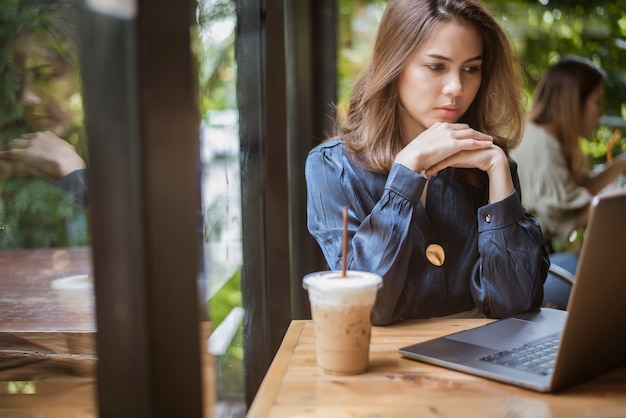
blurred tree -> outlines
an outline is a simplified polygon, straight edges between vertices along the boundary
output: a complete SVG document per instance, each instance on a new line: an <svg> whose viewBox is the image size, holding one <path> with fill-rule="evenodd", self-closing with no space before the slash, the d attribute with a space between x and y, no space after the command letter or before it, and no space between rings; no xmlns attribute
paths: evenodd
<svg viewBox="0 0 626 418"><path fill-rule="evenodd" d="M205 118L209 110L236 109L236 73L235 50L235 0L207 0L198 2L198 9L199 44L197 50L200 66L199 82L201 115Z"/></svg>
<svg viewBox="0 0 626 418"><path fill-rule="evenodd" d="M508 32L520 56L529 100L536 85L542 74L563 55L572 54L590 58L607 72L608 76L605 86L605 107L606 117L595 138L583 141L583 147L589 157L591 165L603 163L606 155L606 144L614 129L622 128L622 136L615 145L614 153L623 152L625 146L626 116L626 0L484 0L487 7ZM339 21L339 107L340 115L346 110L347 98L352 84L369 57L379 18L387 2L382 0L340 0Z"/></svg>

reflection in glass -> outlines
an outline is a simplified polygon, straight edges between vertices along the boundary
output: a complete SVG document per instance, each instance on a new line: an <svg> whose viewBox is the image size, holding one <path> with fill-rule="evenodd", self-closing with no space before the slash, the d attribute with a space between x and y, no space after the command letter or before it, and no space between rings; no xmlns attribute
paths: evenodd
<svg viewBox="0 0 626 418"><path fill-rule="evenodd" d="M76 22L71 2L51 1L30 2L19 0L4 5L0 34L0 81L2 85L0 101L0 215L0 248L53 247L88 244L85 210L87 201L85 174L87 154L84 136Z"/></svg>
<svg viewBox="0 0 626 418"><path fill-rule="evenodd" d="M90 240L87 224L87 197L86 174L88 156L84 132L78 34L78 0L3 0L0 4L0 313L0 415L12 414L17 407L22 417L38 416L42 408L57 408L68 416L93 417L96 408L94 371L96 360L94 303ZM23 403L17 395L32 395ZM12 406L7 406L10 397Z"/></svg>
<svg viewBox="0 0 626 418"><path fill-rule="evenodd" d="M4 390L1 392L8 394L33 394L37 393L37 386L35 382L31 381L11 381L4 383Z"/></svg>

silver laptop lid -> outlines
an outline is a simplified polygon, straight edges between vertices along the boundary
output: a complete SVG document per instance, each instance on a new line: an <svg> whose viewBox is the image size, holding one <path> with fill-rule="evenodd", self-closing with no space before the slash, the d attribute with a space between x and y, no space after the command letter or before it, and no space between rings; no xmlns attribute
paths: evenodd
<svg viewBox="0 0 626 418"><path fill-rule="evenodd" d="M553 377L553 390L567 386L626 363L626 330L623 325L626 321L626 193L620 192L595 197L592 202L591 210L575 279L568 305L568 317L563 334Z"/></svg>

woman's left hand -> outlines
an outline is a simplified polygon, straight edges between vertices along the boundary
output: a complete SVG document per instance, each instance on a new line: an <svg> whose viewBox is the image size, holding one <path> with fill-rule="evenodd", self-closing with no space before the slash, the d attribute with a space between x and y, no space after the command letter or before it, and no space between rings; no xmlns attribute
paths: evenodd
<svg viewBox="0 0 626 418"><path fill-rule="evenodd" d="M504 199L512 193L514 188L511 176L508 158L504 152L499 146L493 144L489 147L484 149L466 150L460 151L430 167L425 172L426 177L436 176L438 172L448 167L467 168L477 168L487 173L489 177L490 202L495 202Z"/></svg>

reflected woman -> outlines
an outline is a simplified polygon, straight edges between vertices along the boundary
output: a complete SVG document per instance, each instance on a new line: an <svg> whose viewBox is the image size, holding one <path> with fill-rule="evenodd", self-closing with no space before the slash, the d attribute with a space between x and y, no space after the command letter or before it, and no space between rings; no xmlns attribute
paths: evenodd
<svg viewBox="0 0 626 418"><path fill-rule="evenodd" d="M76 4L66 1L43 1L35 2L17 1L10 20L2 23L14 31L7 30L1 44L3 54L7 54L9 65L2 69L4 82L14 80L6 90L12 93L12 108L3 114L13 115L13 119L4 120L0 130L3 147L0 151L0 179L2 183L2 222L5 226L0 237L1 246L52 246L85 244L87 240L85 212L87 201L86 172L86 149L82 127L82 110L75 9Z"/></svg>

